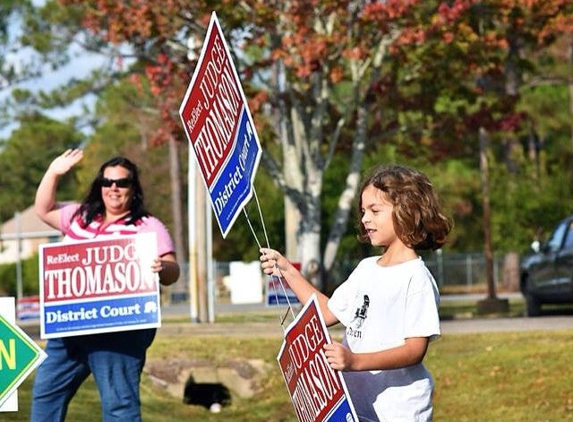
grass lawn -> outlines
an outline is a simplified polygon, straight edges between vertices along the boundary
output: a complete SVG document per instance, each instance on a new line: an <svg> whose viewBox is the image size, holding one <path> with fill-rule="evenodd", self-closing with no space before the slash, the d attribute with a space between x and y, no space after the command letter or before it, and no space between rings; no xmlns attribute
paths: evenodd
<svg viewBox="0 0 573 422"><path fill-rule="evenodd" d="M435 420L460 422L471 421L537 422L548 421L573 421L573 391L571 387L570 352L573 345L573 330L561 331L446 335L430 346L426 362L435 379Z"/></svg>
<svg viewBox="0 0 573 422"><path fill-rule="evenodd" d="M512 422L573 421L573 392L571 376L571 351L573 347L573 329L564 331L496 333L478 334L448 334L431 344L425 362L435 378L435 421L453 422L478 421L488 422L497 421ZM191 336L178 334L173 336L159 335L147 353L149 361L167 360L177 358L205 360L216 366L243 359L261 359L268 363L270 369L257 380L258 391L253 398L245 399L233 396L233 403L219 414L211 413L202 407L183 404L182 397L173 397L144 374L141 389L144 420L150 422L186 421L281 422L297 421L275 359L281 343L280 339L266 336L238 337ZM95 422L101 420L97 392L90 378L81 388L69 407L68 421ZM0 414L1 421L28 421L32 374L19 389L20 411Z"/></svg>

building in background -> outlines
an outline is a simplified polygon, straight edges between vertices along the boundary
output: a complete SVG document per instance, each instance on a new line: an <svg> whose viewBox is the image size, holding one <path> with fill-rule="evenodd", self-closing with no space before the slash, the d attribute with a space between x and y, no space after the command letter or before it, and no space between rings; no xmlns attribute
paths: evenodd
<svg viewBox="0 0 573 422"><path fill-rule="evenodd" d="M57 241L61 239L61 233L54 229L39 219L32 206L21 212L17 212L13 218L7 221L0 226L0 264L14 263L32 256L37 252L40 244Z"/></svg>

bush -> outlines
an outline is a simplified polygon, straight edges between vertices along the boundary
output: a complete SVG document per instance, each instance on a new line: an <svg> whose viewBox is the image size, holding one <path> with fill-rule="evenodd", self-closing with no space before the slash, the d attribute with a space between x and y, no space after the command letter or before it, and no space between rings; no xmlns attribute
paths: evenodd
<svg viewBox="0 0 573 422"><path fill-rule="evenodd" d="M34 256L21 261L22 281L22 290L24 296L37 295L39 294L39 281L38 283L39 266L38 255L34 255ZM17 297L17 263L6 264L0 265L0 295Z"/></svg>

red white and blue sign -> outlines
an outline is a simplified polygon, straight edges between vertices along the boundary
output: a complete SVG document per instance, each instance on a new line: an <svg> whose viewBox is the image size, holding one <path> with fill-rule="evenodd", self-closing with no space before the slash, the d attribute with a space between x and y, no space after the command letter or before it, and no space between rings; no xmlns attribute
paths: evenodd
<svg viewBox="0 0 573 422"><path fill-rule="evenodd" d="M266 286L266 305L271 306L292 305L300 303L296 295L286 282L275 276L267 277ZM301 262L292 262L293 266L300 271L301 269Z"/></svg>
<svg viewBox="0 0 573 422"><path fill-rule="evenodd" d="M293 290L289 287L287 283L283 281L279 278L275 276L267 278L266 289L266 306L273 306L292 305L300 303L296 295Z"/></svg>
<svg viewBox="0 0 573 422"><path fill-rule="evenodd" d="M348 394L346 385L340 371L331 368L324 353L324 345L331 343L330 337L316 299L316 295L313 295L286 330L284 340L277 358L281 370L299 422L358 422L358 418Z"/></svg>
<svg viewBox="0 0 573 422"><path fill-rule="evenodd" d="M39 250L40 256L40 322L42 339L158 327L161 325L159 283L157 274L151 271L153 261L157 254L157 239L155 233L144 233L107 240L94 240L71 243L60 242L41 245Z"/></svg>
<svg viewBox="0 0 573 422"><path fill-rule="evenodd" d="M187 137L190 142L199 169L209 194L213 209L223 237L225 237L241 211L253 195L253 182L262 152L252 117L235 67L231 55L215 13L213 11L199 60L179 111Z"/></svg>
<svg viewBox="0 0 573 422"><path fill-rule="evenodd" d="M29 296L18 299L16 311L18 320L40 319L40 300L39 296Z"/></svg>

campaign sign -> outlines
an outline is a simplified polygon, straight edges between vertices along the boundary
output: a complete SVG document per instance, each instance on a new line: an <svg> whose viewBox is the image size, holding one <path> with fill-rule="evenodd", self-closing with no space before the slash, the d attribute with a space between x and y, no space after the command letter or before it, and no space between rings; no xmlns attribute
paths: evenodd
<svg viewBox="0 0 573 422"><path fill-rule="evenodd" d="M281 280L279 277L273 276L267 277L266 288L266 305L270 306L291 305L300 303L293 290L289 287L287 283ZM293 266L299 271L301 270L301 262L292 262Z"/></svg>
<svg viewBox="0 0 573 422"><path fill-rule="evenodd" d="M39 319L40 317L40 300L39 296L29 296L18 299L16 308L17 316L18 320Z"/></svg>
<svg viewBox="0 0 573 422"><path fill-rule="evenodd" d="M47 356L43 350L19 327L16 325L15 316L15 302L13 297L0 297L0 412L18 411L18 387L23 383L26 378Z"/></svg>
<svg viewBox="0 0 573 422"><path fill-rule="evenodd" d="M295 294L290 288L287 283L282 281L277 277L268 277L266 285L266 306L273 306L288 305L299 304L299 300Z"/></svg>
<svg viewBox="0 0 573 422"><path fill-rule="evenodd" d="M213 12L199 60L179 110L182 122L196 159L197 164L209 194L213 209L223 237L225 237L244 206L253 196L253 182L262 151L256 131L239 78L215 13Z"/></svg>
<svg viewBox="0 0 573 422"><path fill-rule="evenodd" d="M324 345L332 343L314 294L287 329L284 340L277 358L280 367L299 422L359 422L348 393L345 382L340 372L331 368L324 353Z"/></svg>
<svg viewBox="0 0 573 422"><path fill-rule="evenodd" d="M71 243L63 242L40 245L40 322L42 339L158 327L161 323L160 310L160 297L158 275L151 271L152 263L157 254L157 239L155 233L144 233L105 240L94 240Z"/></svg>

